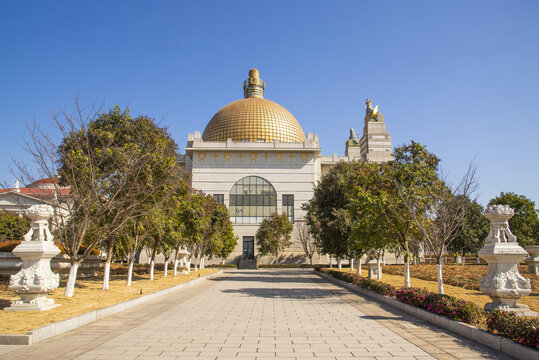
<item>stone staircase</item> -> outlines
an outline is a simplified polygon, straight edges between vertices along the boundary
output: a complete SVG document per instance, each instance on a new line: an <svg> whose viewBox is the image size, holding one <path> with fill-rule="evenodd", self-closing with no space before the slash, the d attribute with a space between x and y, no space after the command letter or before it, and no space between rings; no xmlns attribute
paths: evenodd
<svg viewBox="0 0 539 360"><path fill-rule="evenodd" d="M238 269L257 269L257 259L240 259L238 265Z"/></svg>

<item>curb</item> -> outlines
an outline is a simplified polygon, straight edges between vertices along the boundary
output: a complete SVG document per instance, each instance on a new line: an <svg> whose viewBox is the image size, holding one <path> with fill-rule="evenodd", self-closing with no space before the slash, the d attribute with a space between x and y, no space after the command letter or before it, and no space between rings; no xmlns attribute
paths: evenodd
<svg viewBox="0 0 539 360"><path fill-rule="evenodd" d="M133 299L129 300L103 308L95 310L79 315L32 330L23 335L0 334L0 345L29 345L77 328L100 319L129 309L165 295L185 287L191 286L204 279L207 279L223 272L222 269L217 272L182 283L166 289L161 290Z"/></svg>
<svg viewBox="0 0 539 360"><path fill-rule="evenodd" d="M539 352L533 349L510 340L465 323L453 320L448 318L402 302L387 296L381 295L323 273L313 270L314 273L352 291L368 297L419 318L439 327L446 329L454 333L501 352L520 359L530 360L531 359L539 359Z"/></svg>

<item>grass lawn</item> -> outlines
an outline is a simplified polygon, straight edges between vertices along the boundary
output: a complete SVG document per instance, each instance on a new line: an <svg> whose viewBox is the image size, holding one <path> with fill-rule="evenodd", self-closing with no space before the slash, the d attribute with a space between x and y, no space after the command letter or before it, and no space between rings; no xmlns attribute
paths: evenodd
<svg viewBox="0 0 539 360"><path fill-rule="evenodd" d="M411 287L424 288L432 292L438 293L438 285L436 279L436 265L428 265L410 266L411 280ZM492 301L490 297L476 290L459 286L450 285L444 281L444 290L445 294L476 303L482 307L487 303ZM447 282L451 282L449 273L458 273L460 277L468 277L473 279L478 278L486 274L487 265L445 265L442 267L447 268L447 275L444 268L444 275L447 277ZM403 272L403 266L388 265L383 267L381 281L388 283L396 287L403 287L404 283L404 275L396 275ZM520 303L527 305L534 311L539 313L539 296L538 289L534 288L532 279L532 294L521 299ZM537 277L537 275L529 274L520 269L521 275L526 278ZM368 272L367 267L363 266L361 275L367 278ZM349 272L350 268L343 268L342 271ZM419 279L419 277L427 278L432 280ZM427 275L433 273L434 277ZM354 272L358 272L356 268ZM392 274L387 273L392 271Z"/></svg>
<svg viewBox="0 0 539 360"><path fill-rule="evenodd" d="M59 288L53 291L49 297L53 298L57 304L62 305L52 310L41 312L5 312L0 310L0 334L24 334L28 331L37 328L94 310L112 305L177 285L199 277L213 273L220 269L208 268L196 272L192 271L189 275L178 275L174 276L169 267L168 277L163 277L162 265L157 265L154 275L155 281L148 280L149 266L138 266L134 269L132 285L129 287L125 286L127 270L127 265L112 264L110 283L109 291L102 290L102 275L95 277L77 280L74 295L71 299L63 295L65 288L65 280L61 281ZM6 289L5 282L0 289L0 308L8 307L11 301L19 299L16 294Z"/></svg>

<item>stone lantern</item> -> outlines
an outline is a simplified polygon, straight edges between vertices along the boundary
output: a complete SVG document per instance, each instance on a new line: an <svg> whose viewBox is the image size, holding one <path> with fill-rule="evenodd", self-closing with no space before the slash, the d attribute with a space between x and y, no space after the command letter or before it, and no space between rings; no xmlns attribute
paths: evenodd
<svg viewBox="0 0 539 360"><path fill-rule="evenodd" d="M494 205L488 207L484 212L485 217L490 220L490 231L483 247L478 253L479 257L488 263L488 274L480 279L480 291L490 296L493 302L485 305L485 311L503 310L516 313L517 315L538 316L535 312L530 311L528 306L516 303L520 298L531 294L531 285L529 280L521 276L518 270L518 263L528 255L526 251L518 245L516 237L510 231L508 221L515 213L508 205Z"/></svg>
<svg viewBox="0 0 539 360"><path fill-rule="evenodd" d="M22 266L20 271L16 274L11 276L8 289L17 293L22 298L11 303L10 307L3 309L6 311L42 311L51 309L60 305L55 304L54 300L46 297L47 293L56 289L59 285L59 275L52 272L50 265L50 260L61 252L53 243L53 237L49 229L49 219L54 213L54 209L48 205L33 205L25 213L27 217L31 219L31 227L28 233L24 237L23 242L13 250L13 253L22 259Z"/></svg>

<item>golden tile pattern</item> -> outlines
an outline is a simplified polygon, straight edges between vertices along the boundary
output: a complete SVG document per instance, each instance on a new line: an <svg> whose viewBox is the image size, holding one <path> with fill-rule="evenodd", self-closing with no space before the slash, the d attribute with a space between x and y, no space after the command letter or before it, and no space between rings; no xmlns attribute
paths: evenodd
<svg viewBox="0 0 539 360"><path fill-rule="evenodd" d="M204 141L225 141L230 138L235 141L242 141L257 142L261 141L272 142L277 139L282 142L301 142L305 141L305 136L301 127L293 115L280 105L276 103L266 99L255 97L249 97L231 103L219 110L210 121L205 129L202 137Z"/></svg>

